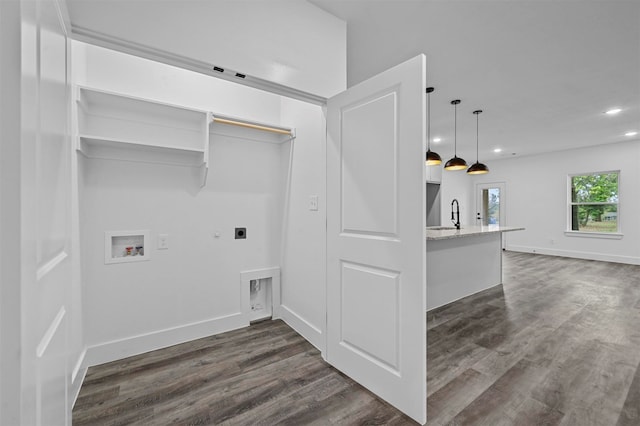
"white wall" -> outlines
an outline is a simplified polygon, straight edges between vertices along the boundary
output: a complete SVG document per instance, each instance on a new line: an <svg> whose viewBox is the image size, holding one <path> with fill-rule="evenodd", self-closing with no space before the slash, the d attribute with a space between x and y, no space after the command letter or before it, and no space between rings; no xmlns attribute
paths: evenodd
<svg viewBox="0 0 640 426"><path fill-rule="evenodd" d="M169 63L176 63L214 75L213 66L228 68L247 75L301 91L327 97L346 89L346 23L305 1L264 1L208 0L184 1L167 0L152 3L136 1L118 2L116 7L112 2L67 0L73 31L76 36L88 36L97 42L125 51L137 50L141 54Z"/></svg>
<svg viewBox="0 0 640 426"><path fill-rule="evenodd" d="M280 119L280 97L251 88L235 84L190 71L107 49L74 41L74 75L75 83L173 104L181 105L269 123L278 123Z"/></svg>
<svg viewBox="0 0 640 426"><path fill-rule="evenodd" d="M473 201L475 183L505 181L506 185L506 220L508 226L523 226L527 230L505 234L507 249L511 250L635 264L640 264L640 197L637 192L640 181L640 140L623 143L602 145L595 147L557 152L541 155L486 162L491 170L490 174L475 177L466 181L460 180L456 182L457 187L447 189L451 193L466 194L465 198ZM567 222L567 176L571 174L596 172L620 169L620 224L623 237L619 239L608 239L566 236ZM471 221L473 215L465 214L465 220Z"/></svg>
<svg viewBox="0 0 640 426"><path fill-rule="evenodd" d="M86 364L91 365L247 325L249 321L241 315L240 271L282 266L283 318L294 326L313 324L299 331L317 345L317 335L324 327L324 306L301 299L324 295L324 233L324 211L306 212L308 194L324 195L324 123L320 108L192 72L92 46L76 43L75 47L78 84L206 110L258 121L295 127L298 135L293 144L294 168L288 185L290 142L279 145L219 136L214 129L211 137L209 174L206 186L200 190L192 168L111 160L83 159L81 166L81 216L85 321L85 336L89 347ZM151 241L145 248L152 256L151 260L137 263L104 265L103 242L104 231L145 230L151 231ZM169 250L155 250L159 233L169 234ZM247 227L247 240L233 240L235 227ZM282 224L288 218L293 227L300 226L306 229L299 233L290 227L283 233ZM283 234L291 242L284 256L280 249ZM321 241L320 253L306 244ZM291 190L286 215L284 208L288 186ZM322 163L312 163L319 152ZM311 280L305 276L307 271L314 273Z"/></svg>
<svg viewBox="0 0 640 426"><path fill-rule="evenodd" d="M475 225L474 215L475 211L473 188L471 185L472 180L465 170L457 171L452 171L442 170L442 179L440 188L441 198L441 224L444 226L452 226L451 217L451 203L453 199L458 199L460 210L460 222L462 226ZM434 167L444 167L442 165Z"/></svg>
<svg viewBox="0 0 640 426"><path fill-rule="evenodd" d="M640 220L640 197L637 190L640 179L638 166L640 159L640 141L603 145L586 149L565 151L544 155L495 162L491 165L493 177L507 182L507 224L525 226L528 230L507 235L508 249L515 250L627 263L640 264ZM567 228L567 175L603 171L620 170L619 192L620 196L620 225L623 239L586 238L566 236L564 232Z"/></svg>
<svg viewBox="0 0 640 426"><path fill-rule="evenodd" d="M325 347L325 320L326 304L325 289L326 267L326 191L325 118L321 108L295 100L282 98L282 114L283 122L295 123L297 135L294 145L290 173L289 195L285 215L286 222L283 243L282 270L282 303L280 314L290 325L317 347L323 351ZM309 196L318 196L318 211L309 211Z"/></svg>
<svg viewBox="0 0 640 426"><path fill-rule="evenodd" d="M246 325L241 315L240 271L278 266L281 210L280 162L279 145L218 138L214 136L211 144L210 167L207 186L199 191L189 168L122 161L88 160L84 164L82 211L86 326L86 340L89 347L105 345L107 360L150 349L150 345L159 347ZM151 241L145 244L145 251L152 256L151 260L139 263L104 265L103 243L104 231L134 230L147 229L151 231ZM169 235L169 250L157 250L157 237L160 233ZM247 240L234 240L234 227L247 227ZM177 327L185 328L177 334L171 331Z"/></svg>

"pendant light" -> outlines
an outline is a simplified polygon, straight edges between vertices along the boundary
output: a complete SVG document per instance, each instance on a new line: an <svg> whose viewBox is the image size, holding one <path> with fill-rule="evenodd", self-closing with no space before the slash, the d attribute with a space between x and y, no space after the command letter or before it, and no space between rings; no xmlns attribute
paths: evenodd
<svg viewBox="0 0 640 426"><path fill-rule="evenodd" d="M444 169L451 171L459 170L463 170L467 168L467 164L465 160L461 158L457 157L457 106L462 101L458 100L454 100L450 102L454 107L454 157L449 160L445 165Z"/></svg>
<svg viewBox="0 0 640 426"><path fill-rule="evenodd" d="M472 175L479 174L485 174L489 172L489 168L484 164L479 162L478 158L479 146L478 130L479 126L478 122L479 120L479 114L482 113L482 110L477 110L472 113L476 115L477 127L477 159L475 163L468 168L467 173Z"/></svg>
<svg viewBox="0 0 640 426"><path fill-rule="evenodd" d="M429 166L437 165L441 164L442 160L440 156L436 153L430 150L430 144L431 140L430 131L430 94L434 91L434 87L427 87L426 90L428 101L427 117L428 143L428 149L426 153L426 165Z"/></svg>

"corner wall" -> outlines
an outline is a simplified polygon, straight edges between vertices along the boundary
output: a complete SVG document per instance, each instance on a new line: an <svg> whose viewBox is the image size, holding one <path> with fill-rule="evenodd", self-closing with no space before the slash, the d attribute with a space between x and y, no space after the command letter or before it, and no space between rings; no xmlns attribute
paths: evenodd
<svg viewBox="0 0 640 426"><path fill-rule="evenodd" d="M326 170L325 140L326 126L325 115L320 107L291 99L282 98L281 107L283 121L295 123L297 135L291 158L289 173L288 196L285 201L285 226L283 236L281 299L280 316L292 327L324 353L325 348L326 294ZM318 196L318 210L309 210L310 196Z"/></svg>

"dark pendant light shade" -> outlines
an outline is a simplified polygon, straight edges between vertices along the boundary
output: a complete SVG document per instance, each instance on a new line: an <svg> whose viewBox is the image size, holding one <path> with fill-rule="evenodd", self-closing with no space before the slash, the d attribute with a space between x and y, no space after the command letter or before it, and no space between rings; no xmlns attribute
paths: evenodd
<svg viewBox="0 0 640 426"><path fill-rule="evenodd" d="M457 156L457 106L462 101L458 100L454 100L450 102L454 107L454 157L449 160L445 165L444 169L451 171L459 170L463 170L467 168L467 164L465 160Z"/></svg>
<svg viewBox="0 0 640 426"><path fill-rule="evenodd" d="M430 131L430 93L434 92L434 87L427 87L426 90L428 101L428 107L427 111L428 115L427 119L428 143L428 149L426 155L425 161L427 166L439 165L442 161L441 157L436 153L430 150L430 144L431 140Z"/></svg>
<svg viewBox="0 0 640 426"><path fill-rule="evenodd" d="M482 110L477 110L472 113L476 115L477 123L477 159L475 163L468 168L467 173L472 175L481 174L485 174L489 172L489 168L484 164L479 162L478 156L479 144L478 132L479 126L478 121L479 123L479 114L482 113Z"/></svg>
<svg viewBox="0 0 640 426"><path fill-rule="evenodd" d="M441 158L438 154L434 152L429 149L426 154L426 164L429 166L438 165L442 163L442 159Z"/></svg>
<svg viewBox="0 0 640 426"><path fill-rule="evenodd" d="M455 156L449 160L445 165L444 169L447 170L453 171L466 169L467 168L467 164L465 160L459 157Z"/></svg>
<svg viewBox="0 0 640 426"><path fill-rule="evenodd" d="M489 172L489 167L482 163L477 162L473 164L472 164L467 171L467 174L485 174Z"/></svg>

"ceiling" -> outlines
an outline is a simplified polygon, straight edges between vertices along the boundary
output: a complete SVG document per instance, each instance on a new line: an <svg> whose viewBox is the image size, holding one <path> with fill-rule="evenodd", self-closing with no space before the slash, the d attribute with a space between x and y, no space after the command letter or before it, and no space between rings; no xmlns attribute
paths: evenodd
<svg viewBox="0 0 640 426"><path fill-rule="evenodd" d="M384 0L309 0L314 4L347 22L348 44L347 48L348 82L350 86L420 53L427 55L427 84L436 88L431 95L431 135L442 137L442 142L431 147L445 159L452 157L454 111L450 101L459 98L457 151L469 163L475 161L476 123L472 110L483 109L479 117L480 160L488 163L494 158L517 156L640 139L640 136L624 136L628 131L640 131L640 1L602 1L580 0L565 1L483 0L466 1ZM623 110L614 117L603 113L614 106ZM504 150L498 154L492 152L496 147Z"/></svg>
<svg viewBox="0 0 640 426"><path fill-rule="evenodd" d="M479 119L480 161L488 163L495 159L634 140L640 144L640 1L602 0L308 0L313 4L347 22L347 81L350 86L421 53L427 56L427 84L436 88L431 95L431 135L443 139L431 147L446 160L453 155L454 112L450 100L461 99L458 109L457 153L471 164L476 158L476 121L472 111L482 109ZM72 26L94 25L101 31L119 33L121 26L135 30L132 39L169 52L177 41L170 35L161 40L149 39L148 29L155 24L160 9L175 8L168 0L137 0L106 2L95 0L67 0L71 13ZM209 7L220 11L221 0L183 2L178 20L171 10L163 15L174 30L185 22L201 32L216 25L202 25L202 19L215 19L215 13L201 13ZM191 50L178 46L184 63L196 62L206 49L191 35ZM269 2L286 2L293 16L300 0L242 0L268 9ZM617 106L623 110L614 117L603 113ZM295 15L286 28L295 33ZM637 136L624 136L629 131L639 131ZM292 56L298 54L292 46Z"/></svg>

